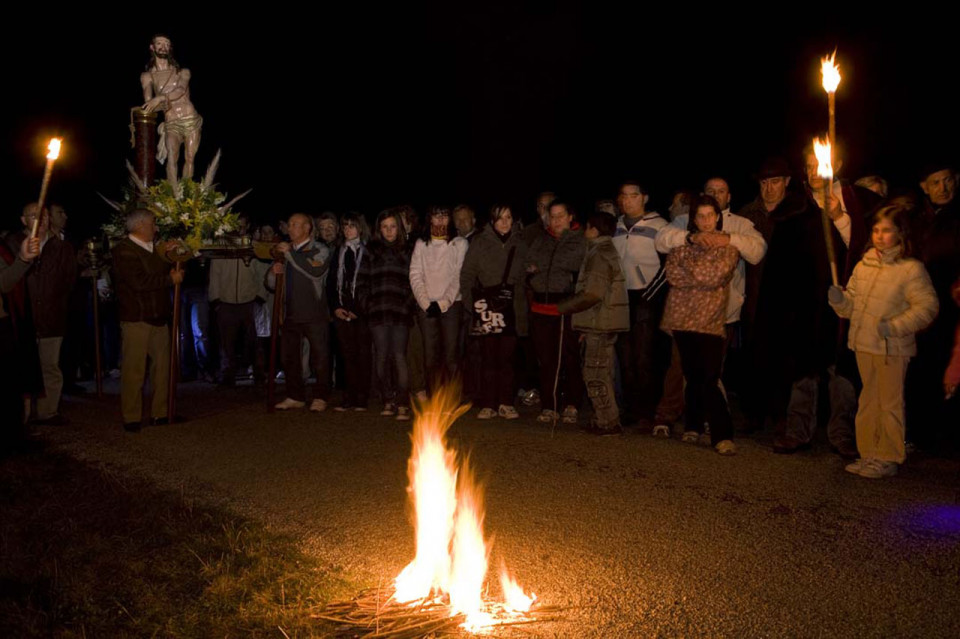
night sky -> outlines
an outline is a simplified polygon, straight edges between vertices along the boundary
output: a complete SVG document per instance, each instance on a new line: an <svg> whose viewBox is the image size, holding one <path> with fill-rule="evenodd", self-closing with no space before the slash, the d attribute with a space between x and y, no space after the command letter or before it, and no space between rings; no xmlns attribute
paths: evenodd
<svg viewBox="0 0 960 639"><path fill-rule="evenodd" d="M837 48L843 78L837 97L838 138L847 158L841 178L879 172L896 185L914 184L914 171L926 156L952 154L958 147L955 88L958 62L955 27L942 15L835 16L830 26L824 16L772 8L739 16L688 12L656 18L649 4L627 12L576 4L518 3L499 9L477 2L471 10L445 3L411 6L401 2L392 8L262 10L204 17L186 25L195 8L182 9L175 18L118 11L94 26L90 13L69 16L48 11L18 25L9 22L2 46L7 109L0 126L7 216L0 227L15 228L22 205L38 196L46 139L55 134L65 137L64 153L55 170L50 199L67 205L72 224L85 230L105 220L109 212L95 191L119 198L127 176L122 162L132 157L127 126L130 107L143 102L139 82L154 32L170 35L178 62L192 71L192 99L205 121L196 172L201 175L218 147L225 152L217 181L228 194L255 189L239 208L266 222L292 212L357 209L370 216L390 205L467 202L483 210L496 201L511 203L528 217L538 190L555 189L585 212L596 198L614 197L619 180L636 176L652 190L654 207L664 212L674 188L698 188L711 173L729 176L737 209L757 194L751 174L767 154L782 154L798 167L800 148L826 129L826 97L819 83L819 58Z"/></svg>

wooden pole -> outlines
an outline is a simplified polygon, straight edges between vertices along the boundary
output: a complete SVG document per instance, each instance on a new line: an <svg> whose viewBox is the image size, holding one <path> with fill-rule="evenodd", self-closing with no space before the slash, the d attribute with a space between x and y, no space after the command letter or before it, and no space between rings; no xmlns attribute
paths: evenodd
<svg viewBox="0 0 960 639"><path fill-rule="evenodd" d="M169 423L173 424L176 407L176 386L179 375L179 350L180 340L179 336L180 320L180 309L181 305L180 294L181 287L180 283L176 283L174 287L174 297L170 354L170 366L168 382L168 419ZM177 261L174 267L177 272L181 271L181 262Z"/></svg>
<svg viewBox="0 0 960 639"><path fill-rule="evenodd" d="M94 331L95 353L95 374L97 397L101 399L103 395L102 388L102 365L101 352L99 311L97 282L99 274L99 270L94 270L91 278L93 299L92 298L93 310Z"/></svg>
<svg viewBox="0 0 960 639"><path fill-rule="evenodd" d="M833 224L827 213L829 203L829 199L832 195L833 178L826 179L823 189L823 194L822 221L827 255L830 267L832 282L834 286L838 286L838 277L836 257L832 233Z"/></svg>
<svg viewBox="0 0 960 639"><path fill-rule="evenodd" d="M276 361L278 334L282 320L282 307L284 291L284 274L277 274L275 282L274 301L272 310L270 352L269 360L267 404L267 412L274 412L275 400L276 376Z"/></svg>

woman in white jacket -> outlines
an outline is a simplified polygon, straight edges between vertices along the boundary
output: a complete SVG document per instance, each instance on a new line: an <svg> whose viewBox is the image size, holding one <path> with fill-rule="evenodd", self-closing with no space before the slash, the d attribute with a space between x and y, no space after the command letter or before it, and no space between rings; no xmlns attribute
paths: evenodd
<svg viewBox="0 0 960 639"><path fill-rule="evenodd" d="M845 290L832 286L828 292L829 302L839 316L850 318L848 345L855 353L863 384L856 419L856 438L860 459L845 468L849 472L870 478L893 476L905 459L903 383L909 359L916 354L915 333L929 326L938 312L937 295L922 263L912 258L905 210L895 205L886 205L873 215L871 243L862 260L856 265Z"/></svg>
<svg viewBox="0 0 960 639"><path fill-rule="evenodd" d="M469 242L457 236L449 208L434 206L428 210L429 224L424 234L415 244L410 264L410 284L418 307L419 323L423 337L425 366L429 384L434 385L455 376L458 369L462 307L460 291L460 273Z"/></svg>

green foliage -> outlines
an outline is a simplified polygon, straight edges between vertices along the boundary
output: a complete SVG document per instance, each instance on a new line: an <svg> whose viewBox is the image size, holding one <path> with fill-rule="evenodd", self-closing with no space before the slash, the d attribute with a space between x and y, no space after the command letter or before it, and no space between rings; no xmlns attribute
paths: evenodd
<svg viewBox="0 0 960 639"><path fill-rule="evenodd" d="M226 195L218 192L213 186L208 187L191 179L183 179L174 187L166 180L160 180L143 193L138 193L134 190L127 190L119 212L102 229L108 236L115 237L124 235L123 217L137 206L143 206L155 213L159 237L163 240L177 239L182 240L193 250L197 250L205 244L238 228L238 215L231 212L229 208L221 208L226 199Z"/></svg>

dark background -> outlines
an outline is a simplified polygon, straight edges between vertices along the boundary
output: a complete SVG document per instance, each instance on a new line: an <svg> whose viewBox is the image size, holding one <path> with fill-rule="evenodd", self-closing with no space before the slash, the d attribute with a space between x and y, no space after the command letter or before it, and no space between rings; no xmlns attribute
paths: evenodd
<svg viewBox="0 0 960 639"><path fill-rule="evenodd" d="M67 205L73 227L93 231L109 214L95 192L119 199L126 177L123 161L132 157L127 126L130 107L143 101L138 77L147 61L150 36L159 31L171 36L177 61L192 71L192 99L205 121L196 174L201 175L218 147L225 152L217 181L228 194L255 189L239 208L265 222L293 212L356 209L369 215L398 203L468 202L483 210L496 200L512 203L523 216L530 216L537 191L553 189L585 210L598 198L614 197L619 179L637 177L651 188L654 207L664 212L674 188L699 188L712 173L727 176L733 187L735 210L757 195L751 174L767 154L782 154L798 167L800 148L826 129L826 97L820 85L819 58L836 48L843 78L837 96L838 139L847 159L841 178L880 172L895 185L915 185L915 169L927 158L957 149L955 84L958 54L955 24L942 12L852 15L774 6L737 15L693 8L600 9L578 4L517 3L500 8L480 2L472 9L437 3L381 9L368 4L349 11L260 5L256 13L232 8L210 16L193 7L86 11L72 16L53 9L8 24L3 44L6 114L0 124L6 212L1 228L15 228L22 205L38 196L47 138L64 136L64 152L56 166L49 200Z"/></svg>

